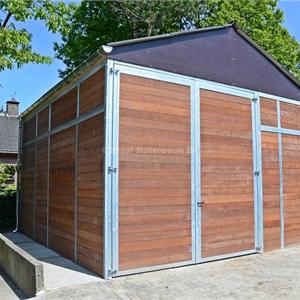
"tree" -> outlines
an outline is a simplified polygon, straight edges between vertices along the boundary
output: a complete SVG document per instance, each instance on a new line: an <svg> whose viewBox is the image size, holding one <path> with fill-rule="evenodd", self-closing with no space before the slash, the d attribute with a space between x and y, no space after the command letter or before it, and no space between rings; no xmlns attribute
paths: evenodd
<svg viewBox="0 0 300 300"><path fill-rule="evenodd" d="M7 188L6 182L14 175L16 171L16 167L12 165L8 165L0 163L0 189L4 189Z"/></svg>
<svg viewBox="0 0 300 300"><path fill-rule="evenodd" d="M67 34L62 34L63 44L56 43L55 46L57 53L56 57L60 59L65 63L67 67L65 71L60 71L61 78L69 73L85 59L107 42L161 34L168 32L181 30L182 26L182 19L186 10L185 6L192 1L188 0L176 0L172 1L150 0L129 1L117 0L113 1L105 0L103 1L82 1L81 4L72 16L70 20L71 28Z"/></svg>
<svg viewBox="0 0 300 300"><path fill-rule="evenodd" d="M56 56L66 64L66 69L60 72L60 77L68 74L85 59L104 44L114 41L161 34L210 26L223 25L235 21L237 25L292 73L300 78L300 46L283 26L284 17L282 12L277 6L278 0L241 0L237 1L231 0L143 0L138 1L122 0L113 1L106 0L102 1L82 1L75 12L69 16L70 30L62 34L62 43L55 43Z"/></svg>
<svg viewBox="0 0 300 300"><path fill-rule="evenodd" d="M20 67L25 64L30 62L35 63L50 63L52 58L39 54L33 50L31 44L32 35L24 28L19 29L20 23L31 19L36 20L43 20L48 29L53 32L57 32L59 30L63 35L67 35L69 15L75 6L73 5L67 5L63 2L53 2L50 0L0 0L0 71L7 69L11 69L14 67Z"/></svg>

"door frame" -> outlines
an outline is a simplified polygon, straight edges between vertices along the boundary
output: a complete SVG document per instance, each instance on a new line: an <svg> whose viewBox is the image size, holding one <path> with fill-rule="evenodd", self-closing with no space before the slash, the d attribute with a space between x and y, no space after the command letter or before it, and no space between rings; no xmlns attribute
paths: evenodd
<svg viewBox="0 0 300 300"><path fill-rule="evenodd" d="M104 240L103 247L104 255L103 272L104 278L107 278L129 274L193 264L213 260L259 252L263 252L263 219L261 161L260 120L260 107L259 94L253 91L178 74L108 59L106 65L105 106L105 137L104 184ZM119 105L120 73L185 85L190 87L191 114L191 201L192 259L188 261L154 266L123 271L119 271L119 253L118 194L119 158L118 154L119 140ZM249 98L252 103L253 149L253 170L259 171L258 176L254 176L255 249L247 251L214 257L206 258L201 258L201 235L199 234L201 230L201 211L197 207L197 202L201 201L200 144L200 89L204 89Z"/></svg>
<svg viewBox="0 0 300 300"><path fill-rule="evenodd" d="M192 180L196 185L195 190L197 202L201 202L201 128L200 124L201 116L200 106L201 100L201 90L206 90L237 96L251 100L252 130L253 167L253 194L254 216L254 229L255 248L244 251L227 254L208 257L203 258L201 253L202 245L202 236L201 232L202 218L202 208L197 206L195 202L193 206L196 210L195 214L196 232L195 236L196 240L195 245L196 259L196 263L198 263L215 260L262 252L263 246L263 224L262 187L262 175L260 131L260 103L258 95L256 92L248 91L213 83L208 83L201 80L196 80L194 89L195 97L195 109L194 122L197 126L194 130L195 148L195 154L196 168L195 175Z"/></svg>

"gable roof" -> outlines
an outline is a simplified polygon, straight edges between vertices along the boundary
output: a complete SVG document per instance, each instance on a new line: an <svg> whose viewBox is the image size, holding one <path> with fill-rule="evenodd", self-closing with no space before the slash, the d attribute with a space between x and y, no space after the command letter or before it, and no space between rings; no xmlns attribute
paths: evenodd
<svg viewBox="0 0 300 300"><path fill-rule="evenodd" d="M107 54L109 58L125 62L172 72L240 87L293 99L300 100L300 82L271 56L252 40L234 24L229 24L224 26L213 27L194 30L138 39L117 42L107 44L110 48L111 52Z"/></svg>
<svg viewBox="0 0 300 300"><path fill-rule="evenodd" d="M200 78L251 89L300 101L300 82L270 55L259 46L256 43L234 24L230 24L223 26L219 26L179 32L161 35L110 43L92 54L68 75L43 95L20 115L20 118L27 116L37 107L45 103L64 88L82 76L85 72L103 61L106 57L122 61L187 75L193 76L195 73ZM264 84L251 86L249 83L249 78L244 78L242 82L226 79L228 74L232 76L235 68L243 72L243 65L237 66L234 54L245 48L252 52L252 56L261 56L262 65L269 64L269 73L277 72L277 81L279 81L281 87L277 89L277 83L272 82L272 78L261 76L255 80L256 83L263 79ZM176 62L181 61L181 66L185 64L185 56L192 69L189 71L176 68ZM216 52L221 54L217 62L211 65L205 60L207 56L211 59L216 56ZM219 37L227 34L227 41L225 37L222 42L218 44L218 38L211 42L208 38ZM191 41L199 39L199 44L197 49L193 49L193 43L188 43L189 39ZM239 41L239 47L235 49L233 45L234 33ZM206 56L201 60L197 62L197 56L206 51ZM201 71L205 69L207 74L199 72L190 72L194 67ZM227 70L224 61L231 62L230 71ZM252 75L259 74L263 68L260 66ZM173 55L176 50L182 48L177 55ZM248 63L246 66L254 67L253 63ZM166 57L166 62L170 63L167 67L164 61ZM164 55L162 57L158 56L157 52ZM211 68L212 76L208 73ZM218 68L215 66L221 61ZM235 51L227 53L230 49ZM196 58L196 61L191 59L191 57ZM202 42L207 37L207 41ZM209 51L211 47L213 51Z"/></svg>
<svg viewBox="0 0 300 300"><path fill-rule="evenodd" d="M4 115L6 114L1 114L0 117L0 154L3 153L17 153L18 151L18 125L19 123L17 117L10 116Z"/></svg>

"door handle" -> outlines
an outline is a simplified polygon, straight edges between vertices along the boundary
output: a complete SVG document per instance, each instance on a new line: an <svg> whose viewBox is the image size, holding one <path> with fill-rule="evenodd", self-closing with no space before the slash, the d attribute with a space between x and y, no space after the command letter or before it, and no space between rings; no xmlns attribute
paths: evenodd
<svg viewBox="0 0 300 300"><path fill-rule="evenodd" d="M202 207L204 203L205 205L205 202L203 201L200 202L197 202L197 207Z"/></svg>

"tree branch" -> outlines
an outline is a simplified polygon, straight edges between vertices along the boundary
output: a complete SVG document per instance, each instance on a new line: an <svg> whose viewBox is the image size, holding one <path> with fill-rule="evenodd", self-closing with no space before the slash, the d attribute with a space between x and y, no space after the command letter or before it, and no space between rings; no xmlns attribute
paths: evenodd
<svg viewBox="0 0 300 300"><path fill-rule="evenodd" d="M2 25L1 24L1 28L5 28L9 20L12 15L11 11L10 13L9 11Z"/></svg>

